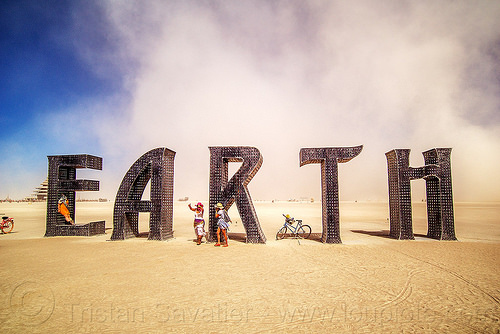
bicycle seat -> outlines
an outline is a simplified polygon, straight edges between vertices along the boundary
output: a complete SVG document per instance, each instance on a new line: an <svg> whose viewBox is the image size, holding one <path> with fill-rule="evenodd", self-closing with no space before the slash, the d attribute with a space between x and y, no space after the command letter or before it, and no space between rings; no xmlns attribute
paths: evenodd
<svg viewBox="0 0 500 334"><path fill-rule="evenodd" d="M2 219L4 220L10 218L7 216L3 216Z"/></svg>

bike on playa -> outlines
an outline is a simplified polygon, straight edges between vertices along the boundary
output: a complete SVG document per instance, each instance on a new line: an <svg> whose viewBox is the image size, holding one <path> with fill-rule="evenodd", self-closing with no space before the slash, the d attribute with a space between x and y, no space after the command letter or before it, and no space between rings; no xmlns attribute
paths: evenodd
<svg viewBox="0 0 500 334"><path fill-rule="evenodd" d="M3 234L6 234L12 231L14 226L14 219L7 216L2 216L2 221L0 227L1 230Z"/></svg>
<svg viewBox="0 0 500 334"><path fill-rule="evenodd" d="M276 240L282 240L285 236L290 235L298 239L306 239L310 237L311 231L310 225L302 224L302 220L296 220L288 215L283 214L285 221L282 227L278 231L276 235Z"/></svg>

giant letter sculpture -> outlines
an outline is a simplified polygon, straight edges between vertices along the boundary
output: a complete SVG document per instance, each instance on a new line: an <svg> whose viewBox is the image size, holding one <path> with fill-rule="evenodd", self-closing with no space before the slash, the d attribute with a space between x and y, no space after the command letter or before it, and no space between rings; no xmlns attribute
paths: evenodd
<svg viewBox="0 0 500 334"><path fill-rule="evenodd" d="M216 240L217 221L215 217L215 204L222 203L227 211L235 201L246 232L246 242L255 243L265 243L266 239L261 227L249 192L247 186L262 165L262 156L257 148L249 147L209 147L210 153L209 208L209 240L213 241ZM228 180L228 162L242 162L242 165L230 180Z"/></svg>
<svg viewBox="0 0 500 334"><path fill-rule="evenodd" d="M69 201L68 208L70 213L74 218L75 210L75 191L99 191L99 181L91 180L76 179L76 168L88 168L98 170L102 170L102 158L90 155L60 155L56 156L48 156L48 186L47 201L46 224L46 237L57 236L88 236L105 233L105 221L91 222L87 224L67 225L63 216L58 213L58 201L61 196L65 195Z"/></svg>
<svg viewBox="0 0 500 334"><path fill-rule="evenodd" d="M436 148L423 152L425 166L417 168L409 167L409 149L395 149L386 153L388 170L390 221L390 237L398 239L414 239L412 223L411 185L409 181L424 178L426 182L427 209L428 223L428 237L443 240L456 240L454 228L454 217L451 174L451 148Z"/></svg>
<svg viewBox="0 0 500 334"><path fill-rule="evenodd" d="M124 177L116 195L113 217L113 232L110 240L120 240L139 235L138 224L139 212L150 212L149 229L148 240L165 240L173 237L173 196L174 164L175 152L165 148L157 148L146 153L137 160L130 168ZM150 201L145 201L141 200L144 191L149 181L151 181Z"/></svg>
<svg viewBox="0 0 500 334"><path fill-rule="evenodd" d="M300 166L313 163L321 163L322 206L322 242L329 243L341 243L340 232L339 205L338 182L338 163L344 163L349 161L360 153L363 147L363 145L353 147L336 147L318 148L302 148L300 151Z"/></svg>

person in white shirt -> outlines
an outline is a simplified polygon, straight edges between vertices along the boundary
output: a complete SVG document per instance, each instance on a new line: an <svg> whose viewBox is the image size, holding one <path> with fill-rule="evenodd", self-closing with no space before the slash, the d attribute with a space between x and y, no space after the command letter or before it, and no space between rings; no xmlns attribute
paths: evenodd
<svg viewBox="0 0 500 334"><path fill-rule="evenodd" d="M206 233L204 229L205 223L204 218L203 220L204 209L203 205L200 201L198 204L197 202L196 208L192 208L191 204L188 205L191 210L194 211L194 227L195 233L197 237L197 245L200 245L202 240L203 236L206 236Z"/></svg>

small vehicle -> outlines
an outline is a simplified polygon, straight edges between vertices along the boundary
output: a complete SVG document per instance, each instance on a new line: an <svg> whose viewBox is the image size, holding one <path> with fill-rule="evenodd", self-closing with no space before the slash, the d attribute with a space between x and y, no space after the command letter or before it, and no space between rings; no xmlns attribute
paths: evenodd
<svg viewBox="0 0 500 334"><path fill-rule="evenodd" d="M12 231L14 226L14 219L7 216L2 216L2 221L0 227L1 230L3 234L6 234Z"/></svg>
<svg viewBox="0 0 500 334"><path fill-rule="evenodd" d="M296 220L288 215L283 214L285 221L283 226L279 230L276 235L276 240L280 240L284 238L287 234L291 234L295 238L306 239L310 236L311 232L311 226L304 224L302 224L302 220ZM294 223L296 223L295 225L294 227Z"/></svg>

